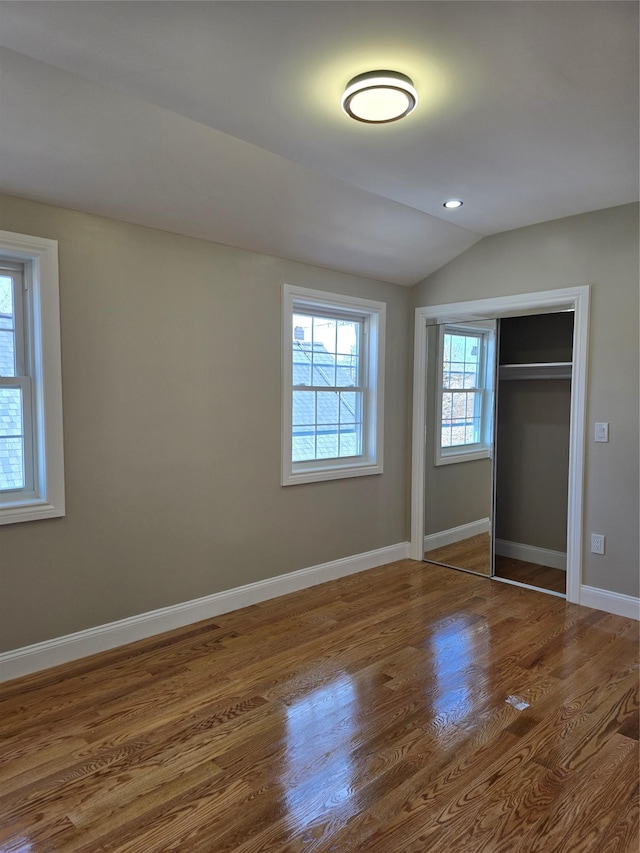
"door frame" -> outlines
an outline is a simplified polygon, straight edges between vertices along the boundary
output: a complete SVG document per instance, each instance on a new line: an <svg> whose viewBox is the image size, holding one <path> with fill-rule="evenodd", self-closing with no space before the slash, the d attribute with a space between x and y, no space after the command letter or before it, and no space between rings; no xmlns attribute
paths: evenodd
<svg viewBox="0 0 640 853"><path fill-rule="evenodd" d="M427 419L426 404L426 379L427 325L449 322L465 322L481 319L495 319L539 313L554 313L566 310L574 311L573 363L571 389L570 432L567 521L567 561L566 596L568 602L579 603L582 567L585 443L590 285L462 302L419 307L415 311L413 391L411 516L410 558L422 561L424 553L425 471L425 443Z"/></svg>

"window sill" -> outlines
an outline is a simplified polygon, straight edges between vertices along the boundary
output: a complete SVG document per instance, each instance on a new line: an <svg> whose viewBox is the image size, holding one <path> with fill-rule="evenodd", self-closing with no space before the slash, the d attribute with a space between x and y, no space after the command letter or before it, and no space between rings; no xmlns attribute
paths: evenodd
<svg viewBox="0 0 640 853"><path fill-rule="evenodd" d="M307 483L382 474L383 470L382 465L364 462L360 464L353 464L337 467L333 466L317 467L296 470L283 474L281 485L286 486Z"/></svg>
<svg viewBox="0 0 640 853"><path fill-rule="evenodd" d="M458 463L490 458L491 454L489 447L466 452L464 451L441 455L437 455L435 462L436 467L438 466Z"/></svg>
<svg viewBox="0 0 640 853"><path fill-rule="evenodd" d="M65 516L64 506L55 506L51 503L44 501L39 502L32 500L19 502L17 501L5 504L0 508L0 525Z"/></svg>

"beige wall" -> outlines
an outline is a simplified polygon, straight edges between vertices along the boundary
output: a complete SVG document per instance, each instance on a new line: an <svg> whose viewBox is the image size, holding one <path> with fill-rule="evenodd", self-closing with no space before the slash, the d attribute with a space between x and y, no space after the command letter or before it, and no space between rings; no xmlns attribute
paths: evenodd
<svg viewBox="0 0 640 853"><path fill-rule="evenodd" d="M67 517L0 527L0 649L7 650L320 563L407 540L407 377L411 368L408 340L410 290L400 287L5 196L0 199L0 228L59 240ZM385 469L383 475L288 487L280 487L280 430L281 286L283 282L382 300L387 303L387 340L385 418Z"/></svg>
<svg viewBox="0 0 640 853"><path fill-rule="evenodd" d="M626 206L534 226L485 239L411 290L14 198L0 197L0 228L59 240L67 517L0 527L0 650L11 649L319 563L404 541L408 533L407 387L411 369L408 334L410 307L592 283L586 478L584 583L638 596L638 207ZM283 282L374 298L387 302L386 422L384 475L281 488L280 484L280 290ZM587 553L590 531L607 535L607 555L600 557ZM591 439L595 420L611 422L611 443L595 445Z"/></svg>
<svg viewBox="0 0 640 853"><path fill-rule="evenodd" d="M634 596L639 595L638 549L639 389L638 364L638 205L627 205L519 229L486 238L413 288L414 306L422 306L554 289L592 284L587 403L583 584ZM610 443L601 445L592 442L595 421L610 421ZM600 556L590 554L590 532L606 534L606 555Z"/></svg>

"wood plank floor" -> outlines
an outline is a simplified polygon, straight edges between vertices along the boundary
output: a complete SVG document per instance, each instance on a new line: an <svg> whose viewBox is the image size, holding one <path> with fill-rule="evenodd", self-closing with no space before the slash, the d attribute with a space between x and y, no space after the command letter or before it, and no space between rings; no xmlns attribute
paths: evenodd
<svg viewBox="0 0 640 853"><path fill-rule="evenodd" d="M482 533L436 549L425 552L424 559L430 562L487 575L490 575L490 542L489 533ZM495 560L495 576L557 592L566 593L566 572L512 558L496 555Z"/></svg>
<svg viewBox="0 0 640 853"><path fill-rule="evenodd" d="M496 576L531 585L540 588L566 594L566 572L561 570L499 555L495 556L495 572Z"/></svg>
<svg viewBox="0 0 640 853"><path fill-rule="evenodd" d="M638 853L638 624L632 621L566 603L563 599L407 559L3 685L0 689L0 851L4 853L158 853L168 851L187 853L398 853L499 852L510 853Z"/></svg>
<svg viewBox="0 0 640 853"><path fill-rule="evenodd" d="M445 546L425 552L424 559L431 562L475 572L486 575L490 574L491 569L490 556L491 552L490 537L489 533L485 532Z"/></svg>

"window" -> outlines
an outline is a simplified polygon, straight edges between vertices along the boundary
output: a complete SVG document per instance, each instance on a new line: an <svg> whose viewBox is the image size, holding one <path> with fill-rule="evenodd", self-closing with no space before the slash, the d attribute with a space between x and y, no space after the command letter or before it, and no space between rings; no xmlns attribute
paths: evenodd
<svg viewBox="0 0 640 853"><path fill-rule="evenodd" d="M282 485L382 473L383 385L385 304L285 285L283 291L283 436Z"/></svg>
<svg viewBox="0 0 640 853"><path fill-rule="evenodd" d="M53 241L0 231L0 524L64 515L64 501L59 313L58 298L57 244Z"/></svg>
<svg viewBox="0 0 640 853"><path fill-rule="evenodd" d="M0 490L6 494L33 491L32 437L31 419L28 415L32 410L31 382L27 372L25 353L24 314L23 308L24 276L23 266L0 259Z"/></svg>
<svg viewBox="0 0 640 853"><path fill-rule="evenodd" d="M436 465L482 458L490 455L492 440L492 402L494 359L495 321L479 321L472 324L446 324L440 327L438 366L438 379L439 385L436 432Z"/></svg>

